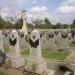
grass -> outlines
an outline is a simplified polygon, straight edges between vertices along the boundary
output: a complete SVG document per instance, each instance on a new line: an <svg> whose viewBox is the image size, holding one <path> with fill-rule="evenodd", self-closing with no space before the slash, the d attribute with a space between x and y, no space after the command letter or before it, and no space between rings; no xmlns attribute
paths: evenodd
<svg viewBox="0 0 75 75"><path fill-rule="evenodd" d="M21 50L21 55L26 56L30 55L29 54L29 50L23 50L25 49Z"/></svg>
<svg viewBox="0 0 75 75"><path fill-rule="evenodd" d="M55 59L60 60L64 60L69 54L63 51L63 52L56 51L52 51L44 50L46 51L42 51L42 54L44 58Z"/></svg>
<svg viewBox="0 0 75 75"><path fill-rule="evenodd" d="M46 50L42 51L42 56L45 58L51 59L64 60L69 54L63 51L64 52L54 51L53 51ZM29 50L22 50L21 53L21 55L25 56L29 56Z"/></svg>
<svg viewBox="0 0 75 75"><path fill-rule="evenodd" d="M7 73L1 72L0 71L0 75L9 75Z"/></svg>
<svg viewBox="0 0 75 75"><path fill-rule="evenodd" d="M64 60L69 54L63 51L64 52L55 51L43 50L42 51L42 56L45 58L51 59ZM24 56L29 56L29 50L23 50L25 49L21 50L21 55ZM5 48L5 52L8 53L11 51L10 48ZM74 44L74 46L75 46L75 45Z"/></svg>
<svg viewBox="0 0 75 75"><path fill-rule="evenodd" d="M5 52L7 53L11 52L10 48L4 48Z"/></svg>
<svg viewBox="0 0 75 75"><path fill-rule="evenodd" d="M73 41L70 45L70 47L75 47L75 41Z"/></svg>
<svg viewBox="0 0 75 75"><path fill-rule="evenodd" d="M70 47L75 47L75 44L70 44Z"/></svg>
<svg viewBox="0 0 75 75"><path fill-rule="evenodd" d="M70 45L70 47L75 47L75 39Z"/></svg>

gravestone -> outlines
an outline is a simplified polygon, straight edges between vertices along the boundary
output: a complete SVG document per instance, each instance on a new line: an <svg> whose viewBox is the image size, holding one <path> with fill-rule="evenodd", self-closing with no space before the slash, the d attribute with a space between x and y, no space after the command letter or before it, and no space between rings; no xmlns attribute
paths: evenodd
<svg viewBox="0 0 75 75"><path fill-rule="evenodd" d="M50 30L48 37L49 35L49 41L48 39L49 43L48 42L50 49L51 50L57 50L57 48L55 42L55 35L53 30Z"/></svg>
<svg viewBox="0 0 75 75"><path fill-rule="evenodd" d="M61 49L64 50L68 50L69 49L68 38L68 32L65 30L64 29L61 33L62 38L61 41Z"/></svg>
<svg viewBox="0 0 75 75"><path fill-rule="evenodd" d="M25 70L28 71L32 71L33 73L33 68L35 65L36 69L35 67L35 73L41 74L43 72L47 70L47 65L43 58L42 59L41 48L40 35L38 30L36 29L34 29L31 34L30 37L29 43L30 45L30 56L31 57L27 58L27 65L26 63Z"/></svg>
<svg viewBox="0 0 75 75"><path fill-rule="evenodd" d="M46 73L46 75L54 75L55 71L47 69L47 64L43 58L41 52L41 48L40 35L38 30L36 29L34 29L31 33L29 42L30 46L30 57L28 58L27 59L26 63L28 64L25 64L25 70L28 71L34 72L38 74L42 75L42 73Z"/></svg>
<svg viewBox="0 0 75 75"><path fill-rule="evenodd" d="M3 53L4 52L3 41L3 36L1 30L0 33L0 49Z"/></svg>
<svg viewBox="0 0 75 75"><path fill-rule="evenodd" d="M72 43L72 39L71 32L69 32L68 35L68 43L71 44Z"/></svg>
<svg viewBox="0 0 75 75"><path fill-rule="evenodd" d="M24 35L24 31L21 29L19 32L19 38L20 48L21 50L26 49L27 50L29 46L27 39L26 41L26 36Z"/></svg>
<svg viewBox="0 0 75 75"><path fill-rule="evenodd" d="M8 30L4 30L3 36L3 40L4 48L9 48L10 44L9 43L9 36L10 34Z"/></svg>
<svg viewBox="0 0 75 75"><path fill-rule="evenodd" d="M21 57L20 52L19 39L18 34L16 30L12 30L11 35L10 33L9 40L11 52L8 54L8 56L11 61L11 66L15 68L18 68L24 65L24 58Z"/></svg>
<svg viewBox="0 0 75 75"><path fill-rule="evenodd" d="M40 33L41 41L41 48L42 50L46 50L47 48L47 38L46 40L47 37L46 32L42 31L42 33Z"/></svg>
<svg viewBox="0 0 75 75"><path fill-rule="evenodd" d="M41 56L41 43L40 43L40 35L39 35L39 31L37 30L36 29L34 31L32 31L29 42L30 43L30 57L34 58L34 57L38 59L40 59L42 56ZM33 53L35 53L33 54ZM34 54L36 54L34 55Z"/></svg>
<svg viewBox="0 0 75 75"><path fill-rule="evenodd" d="M75 29L71 29L71 30L72 42L74 42L75 40Z"/></svg>
<svg viewBox="0 0 75 75"><path fill-rule="evenodd" d="M57 37L56 43L58 50L60 49L61 41L62 40L61 31L59 31Z"/></svg>

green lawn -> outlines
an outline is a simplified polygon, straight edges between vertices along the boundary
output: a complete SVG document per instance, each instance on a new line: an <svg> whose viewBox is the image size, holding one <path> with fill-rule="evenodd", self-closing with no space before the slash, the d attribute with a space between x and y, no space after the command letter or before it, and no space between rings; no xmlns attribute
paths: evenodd
<svg viewBox="0 0 75 75"><path fill-rule="evenodd" d="M43 52L42 50L42 55L44 58L55 59L60 60L64 60L69 54L65 52L53 51L44 50ZM25 56L29 56L29 50L22 50L21 53L21 55Z"/></svg>
<svg viewBox="0 0 75 75"><path fill-rule="evenodd" d="M71 47L75 47L75 43L71 43L70 46Z"/></svg>
<svg viewBox="0 0 75 75"><path fill-rule="evenodd" d="M29 56L29 50L21 50L21 55L25 56Z"/></svg>
<svg viewBox="0 0 75 75"><path fill-rule="evenodd" d="M11 52L10 48L4 48L5 52L7 53Z"/></svg>
<svg viewBox="0 0 75 75"><path fill-rule="evenodd" d="M63 51L64 52L55 51L43 50L42 52L42 56L45 58L51 59L64 60L69 54ZM29 56L29 50L21 50L21 55L24 56ZM9 53L11 51L8 47L7 49L6 47L5 52Z"/></svg>
<svg viewBox="0 0 75 75"><path fill-rule="evenodd" d="M44 58L47 58L60 60L64 60L69 54L65 52L53 51L42 51L42 54Z"/></svg>
<svg viewBox="0 0 75 75"><path fill-rule="evenodd" d="M7 73L1 72L0 71L0 75L9 75Z"/></svg>

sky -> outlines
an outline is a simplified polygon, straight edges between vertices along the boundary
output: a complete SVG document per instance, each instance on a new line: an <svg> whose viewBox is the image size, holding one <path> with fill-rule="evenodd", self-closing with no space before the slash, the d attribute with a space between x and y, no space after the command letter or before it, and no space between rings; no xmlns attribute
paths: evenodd
<svg viewBox="0 0 75 75"><path fill-rule="evenodd" d="M0 0L0 16L1 14L2 18L7 19L7 17L16 17L14 16L18 17L19 16L21 11L24 9L25 10L26 8L27 12L27 16L28 20L33 19L39 18L40 19L44 19L46 17L52 22L50 23L56 24L57 23L61 23L66 24L64 23L71 24L75 18L75 0Z"/></svg>

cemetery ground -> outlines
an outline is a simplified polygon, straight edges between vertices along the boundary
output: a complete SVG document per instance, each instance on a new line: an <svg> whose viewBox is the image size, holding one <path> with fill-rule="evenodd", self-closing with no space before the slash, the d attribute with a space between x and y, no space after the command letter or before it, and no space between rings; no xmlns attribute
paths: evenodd
<svg viewBox="0 0 75 75"><path fill-rule="evenodd" d="M70 47L75 47L75 41L73 41L70 45Z"/></svg>
<svg viewBox="0 0 75 75"><path fill-rule="evenodd" d="M70 53L68 53L64 51L60 51L48 50L42 50L42 54L43 58L45 58L47 60L53 61L56 62L54 61L62 62L67 58ZM7 71L4 67L0 67L0 75L27 75L27 74L23 74L22 71L22 70L11 68L7 69ZM21 55L24 57L29 57L29 52L31 51L23 49L21 51ZM6 53L10 53L11 52L10 48L6 48L4 49ZM75 47L75 42L72 42L70 45L70 47ZM58 72L54 74L58 75L61 75L60 72L57 71ZM28 74L29 75L34 75L32 74ZM43 75L44 75L44 74L43 73ZM46 75L46 74L45 73L45 75Z"/></svg>
<svg viewBox="0 0 75 75"><path fill-rule="evenodd" d="M70 54L64 51L52 51L46 50L42 50L42 56L47 59L52 60L52 59L55 60L63 60ZM21 55L23 56L27 56L28 58L29 54L29 50L27 50L23 49L22 51L21 49ZM7 53L11 52L12 51L8 48L6 48L5 51Z"/></svg>
<svg viewBox="0 0 75 75"><path fill-rule="evenodd" d="M59 52L59 51L49 51L49 50L44 50L42 51L42 55L45 58L49 60L52 60L55 61L55 60L60 60L60 61L63 61L70 54L63 51L62 52ZM9 69L6 69L3 67L0 68L0 75L26 75L22 73L22 71L20 69L9 68ZM25 49L21 50L21 54L22 56L27 56L28 57L29 56L29 50L25 50ZM7 53L11 52L11 50L9 48L5 48L5 51ZM28 75L33 75L33 74L28 74ZM61 75L57 73L58 75ZM43 74L43 75L46 75L46 74ZM59 72L59 73L61 73ZM27 74L26 74L27 75Z"/></svg>

